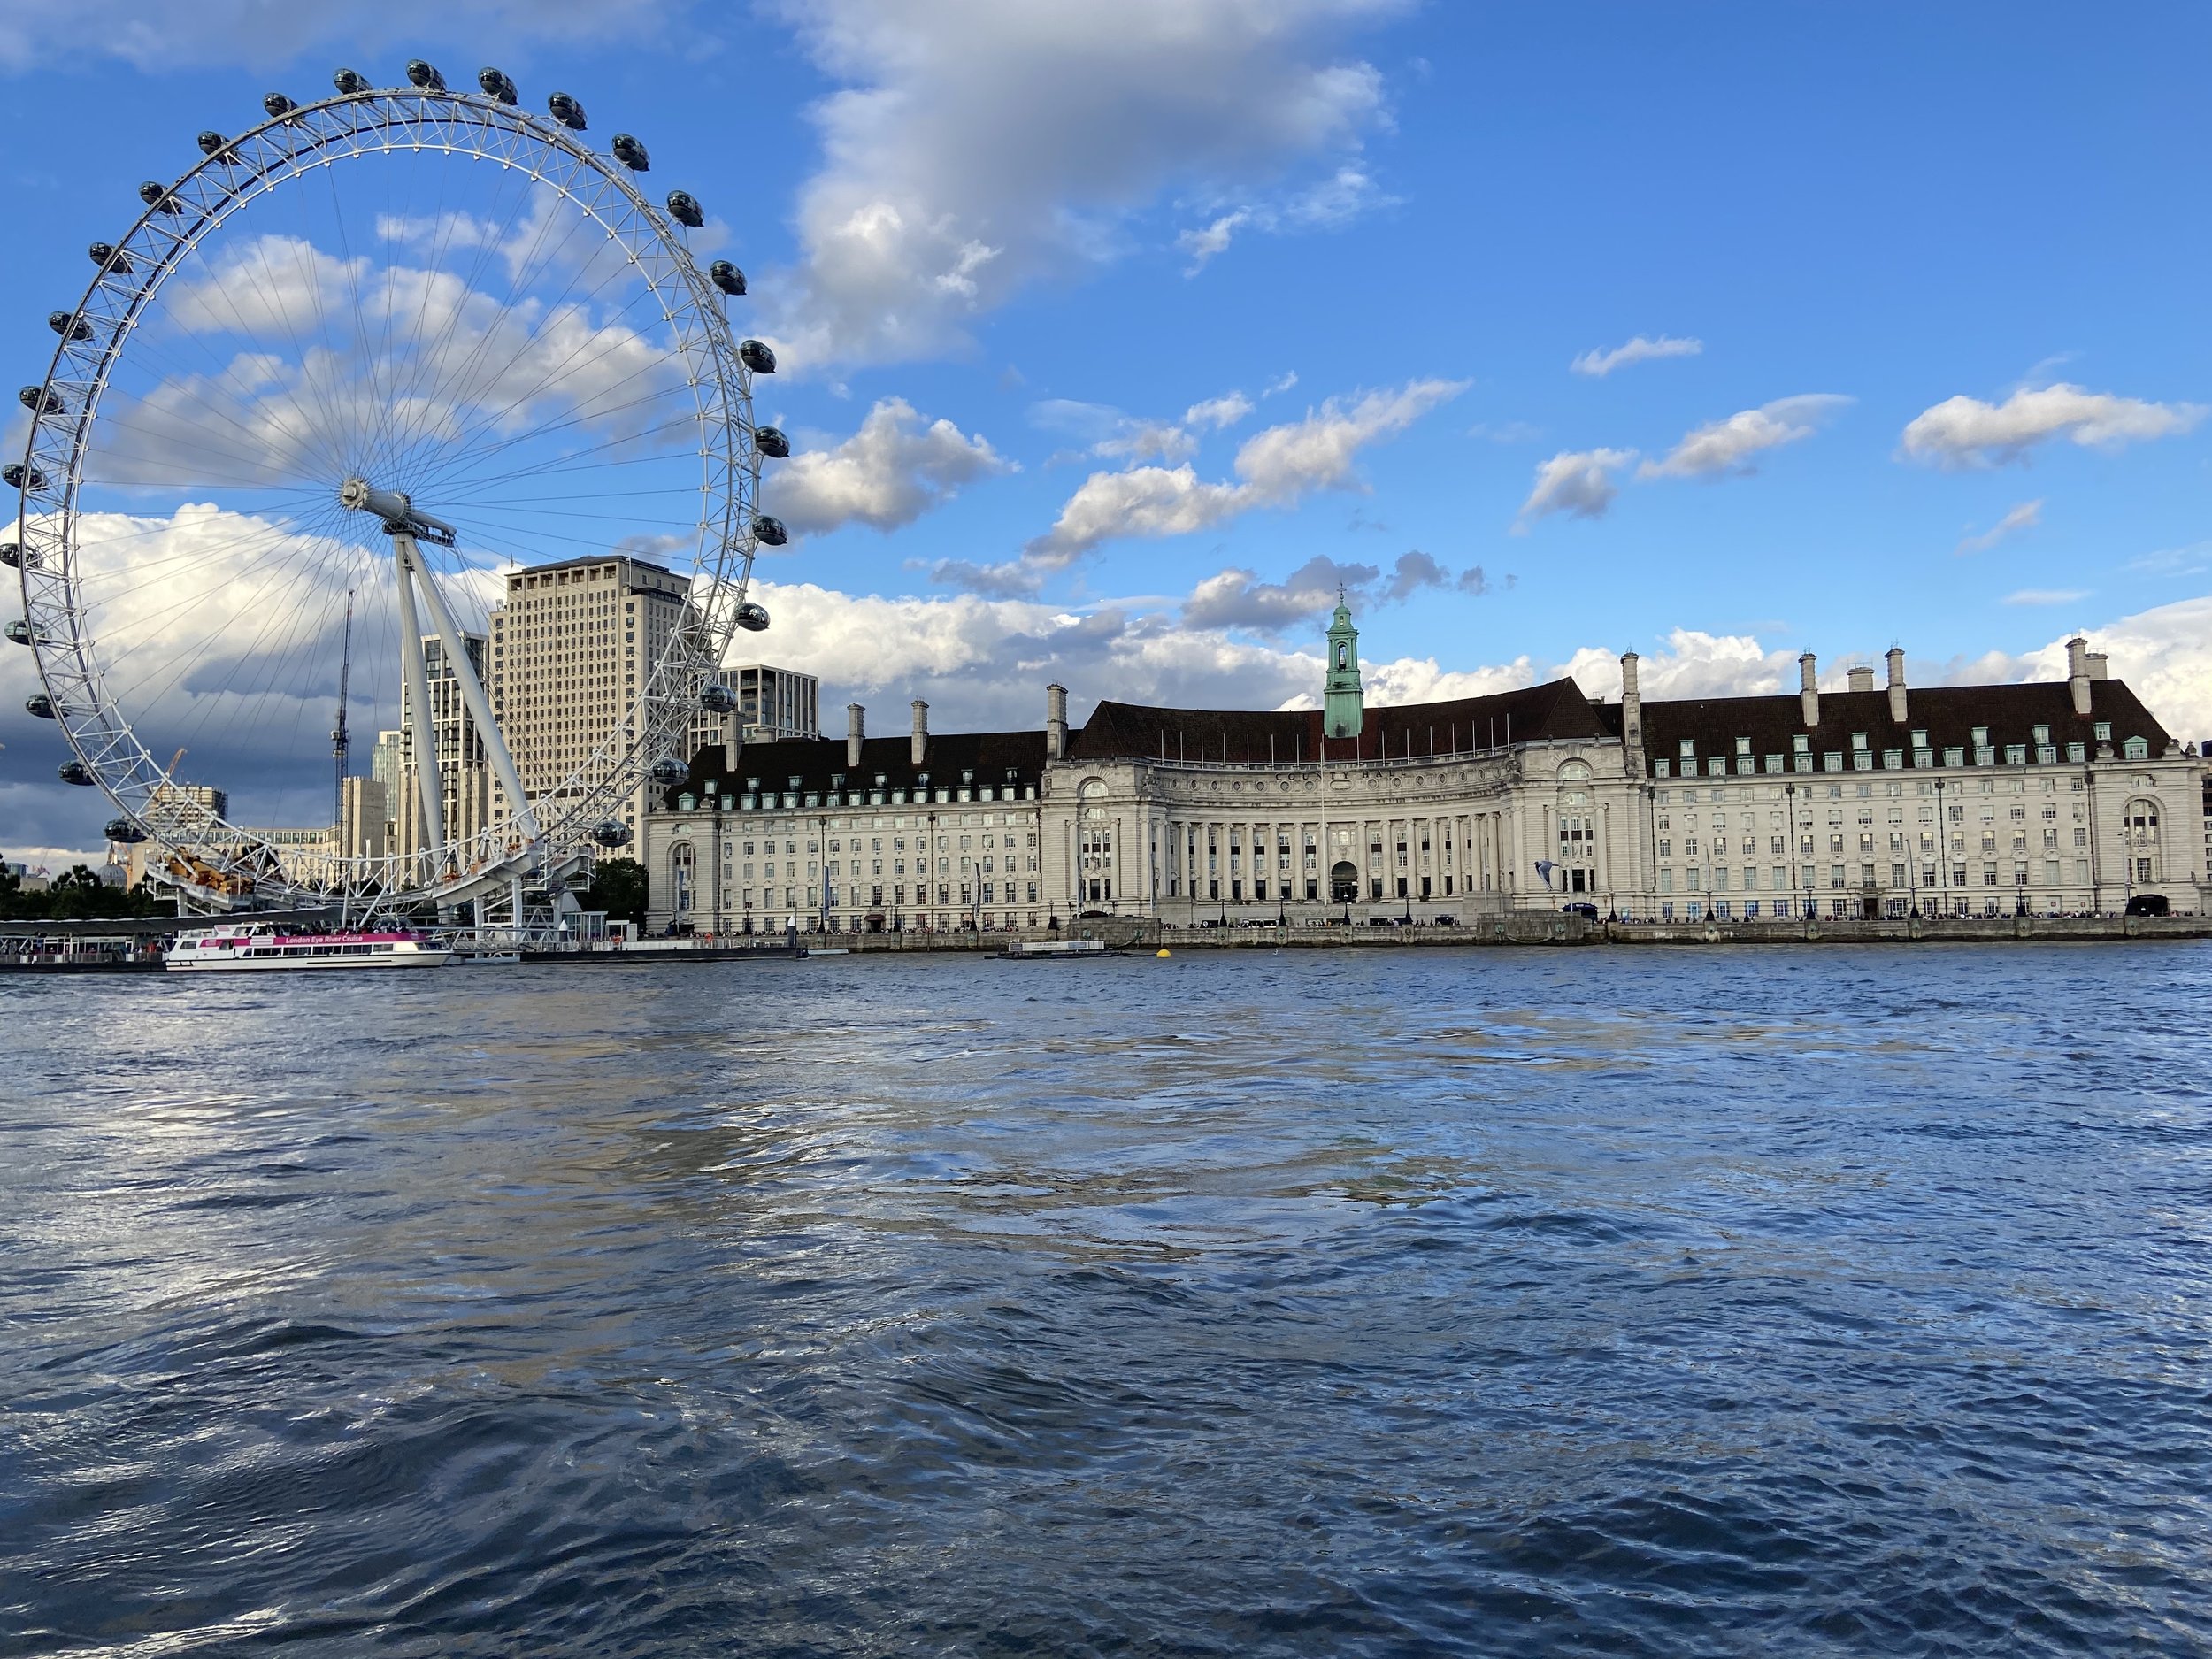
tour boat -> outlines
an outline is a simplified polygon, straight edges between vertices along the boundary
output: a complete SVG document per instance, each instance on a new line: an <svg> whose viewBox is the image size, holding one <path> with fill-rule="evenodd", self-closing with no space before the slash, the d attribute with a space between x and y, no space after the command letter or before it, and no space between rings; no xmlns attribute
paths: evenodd
<svg viewBox="0 0 2212 1659"><path fill-rule="evenodd" d="M165 956L167 970L187 972L221 972L438 967L455 959L456 953L411 931L344 931L323 933L286 932L267 924L221 926L180 932Z"/></svg>
<svg viewBox="0 0 2212 1659"><path fill-rule="evenodd" d="M1104 941L1094 939L1042 940L1013 940L996 956L1002 960L1054 959L1093 959L1118 955Z"/></svg>

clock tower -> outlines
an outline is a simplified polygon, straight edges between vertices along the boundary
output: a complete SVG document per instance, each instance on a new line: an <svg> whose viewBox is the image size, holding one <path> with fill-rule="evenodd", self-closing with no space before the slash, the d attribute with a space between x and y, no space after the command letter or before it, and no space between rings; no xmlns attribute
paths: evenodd
<svg viewBox="0 0 2212 1659"><path fill-rule="evenodd" d="M1325 685L1324 736L1333 739L1356 739L1363 727L1363 694L1359 672L1358 634L1341 590L1328 633L1328 671Z"/></svg>

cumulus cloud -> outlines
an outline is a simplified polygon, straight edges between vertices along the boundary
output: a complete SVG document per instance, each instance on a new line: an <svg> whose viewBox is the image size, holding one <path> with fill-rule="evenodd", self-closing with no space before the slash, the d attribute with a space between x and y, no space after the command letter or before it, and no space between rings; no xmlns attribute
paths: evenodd
<svg viewBox="0 0 2212 1659"><path fill-rule="evenodd" d="M2017 390L1999 405L1965 396L1955 396L1924 411L1904 427L1901 447L1907 457L1947 467L1998 465L2021 458L2034 446L2060 437L2085 448L2116 449L2131 443L2184 434L2193 428L2206 413L2205 406L2183 403L2163 403L2086 390L2078 385L2058 383L2039 388Z"/></svg>
<svg viewBox="0 0 2212 1659"><path fill-rule="evenodd" d="M1613 473L1634 461L1636 451L1630 449L1601 449L1585 451L1563 451L1538 465L1532 491L1521 507L1514 529L1524 534L1533 520L1556 513L1590 519L1604 516L1618 493Z"/></svg>
<svg viewBox="0 0 2212 1659"><path fill-rule="evenodd" d="M1325 169L1302 211L1318 224L1354 187L1342 179L1362 139L1386 114L1381 73L1341 50L1350 35L1408 11L1409 0L1131 0L1121 5L1041 5L1014 0L773 0L818 68L841 87L814 107L826 157L797 200L800 267L761 286L795 364L929 358L964 349L969 321L1041 278L1089 270L1123 251L1127 219L1181 182L1209 187L1228 219L1239 184L1317 165Z"/></svg>
<svg viewBox="0 0 2212 1659"><path fill-rule="evenodd" d="M1067 502L1050 531L1029 542L1022 559L1032 572L1064 568L1106 541L1124 537L1163 537L1203 530L1256 507L1287 507L1314 490L1361 488L1354 462L1361 449L1402 431L1425 413L1463 391L1466 382L1425 380L1346 400L1330 399L1302 419L1263 429L1245 442L1234 460L1235 482L1202 480L1191 466L1143 466L1091 474Z"/></svg>
<svg viewBox="0 0 2212 1659"><path fill-rule="evenodd" d="M1689 432L1664 458L1645 462L1638 472L1640 478L1694 478L1711 480L1755 471L1755 457L1766 450L1812 436L1823 419L1852 400L1841 396L1816 394L1787 397L1706 425Z"/></svg>
<svg viewBox="0 0 2212 1659"><path fill-rule="evenodd" d="M879 400L855 434L832 449L801 452L786 463L773 464L762 489L767 507L796 533L823 535L854 521L886 532L904 526L953 496L962 485L1014 470L983 437L963 434L949 419L926 422L903 398Z"/></svg>
<svg viewBox="0 0 2212 1659"><path fill-rule="evenodd" d="M1601 378L1610 374L1616 369L1647 361L1700 355L1704 344L1700 339L1662 335L1652 339L1640 334L1611 350L1590 349L1575 357L1569 365L1572 373Z"/></svg>
<svg viewBox="0 0 2212 1659"><path fill-rule="evenodd" d="M2039 525L2043 501L2039 498L2019 503L2008 510L1998 522L1986 531L1968 535L1961 541L1955 551L1961 555L1988 550L2010 534Z"/></svg>
<svg viewBox="0 0 2212 1659"><path fill-rule="evenodd" d="M1753 635L1723 634L1678 627L1670 633L1663 650L1638 653L1640 694L1653 699L1686 699L1765 695L1796 684L1795 654L1785 649L1768 649ZM1618 696L1620 671L1617 650L1587 646L1575 652L1563 667L1590 696Z"/></svg>

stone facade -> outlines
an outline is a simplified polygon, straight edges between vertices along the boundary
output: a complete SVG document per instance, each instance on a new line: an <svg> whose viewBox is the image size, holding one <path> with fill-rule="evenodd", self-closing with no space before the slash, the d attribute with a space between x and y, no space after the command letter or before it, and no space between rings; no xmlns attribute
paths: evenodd
<svg viewBox="0 0 2212 1659"><path fill-rule="evenodd" d="M1570 680L1456 703L1370 709L1357 693L1356 637L1339 611L1325 712L1156 710L1104 701L1072 731L1062 688L1048 687L1045 731L931 737L919 703L909 739L864 739L856 709L849 738L709 749L646 824L653 927L726 932L787 923L838 930L1038 927L1089 912L1155 917L1171 924L1459 919L1587 904L1598 914L1678 920L2118 912L2140 895L2163 895L2176 914L2208 910L2212 773L2077 641L2066 683L1911 689L1894 650L1886 687L1855 669L1847 691L1820 693L1809 655L1797 695L1654 703L1640 696L1634 654L1624 657L1619 700L1591 700Z"/></svg>

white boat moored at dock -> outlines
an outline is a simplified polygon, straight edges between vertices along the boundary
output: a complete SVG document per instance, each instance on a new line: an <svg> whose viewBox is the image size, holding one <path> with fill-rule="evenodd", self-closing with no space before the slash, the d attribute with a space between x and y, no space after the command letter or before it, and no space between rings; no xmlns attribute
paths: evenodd
<svg viewBox="0 0 2212 1659"><path fill-rule="evenodd" d="M266 924L205 927L180 933L166 956L165 969L179 972L218 972L436 967L455 960L455 953L420 933L404 930L342 931L324 933L288 933Z"/></svg>

